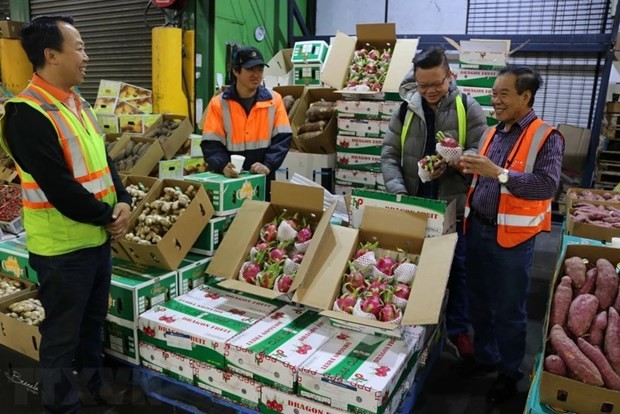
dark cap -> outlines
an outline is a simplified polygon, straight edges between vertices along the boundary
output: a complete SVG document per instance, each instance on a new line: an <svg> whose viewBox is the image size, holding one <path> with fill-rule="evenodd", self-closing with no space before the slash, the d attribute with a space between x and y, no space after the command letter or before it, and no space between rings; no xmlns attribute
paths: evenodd
<svg viewBox="0 0 620 414"><path fill-rule="evenodd" d="M269 67L264 61L263 57L261 53L257 48L249 46L238 48L235 56L233 64L235 66L240 66L247 69L255 66L262 65Z"/></svg>

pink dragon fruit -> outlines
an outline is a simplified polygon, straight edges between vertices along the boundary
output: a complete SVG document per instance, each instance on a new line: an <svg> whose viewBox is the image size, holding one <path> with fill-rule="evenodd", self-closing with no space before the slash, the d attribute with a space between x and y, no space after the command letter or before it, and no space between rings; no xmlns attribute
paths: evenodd
<svg viewBox="0 0 620 414"><path fill-rule="evenodd" d="M384 274L390 276L392 276L398 264L396 262L392 257L388 256L382 256L377 260L376 267Z"/></svg>
<svg viewBox="0 0 620 414"><path fill-rule="evenodd" d="M355 269L352 262L349 262L350 273L345 274L345 283L349 283L354 289L361 287L367 287L367 283L362 273Z"/></svg>
<svg viewBox="0 0 620 414"><path fill-rule="evenodd" d="M300 264L302 261L304 257L304 253L298 252L294 252L289 255L289 258L294 262Z"/></svg>
<svg viewBox="0 0 620 414"><path fill-rule="evenodd" d="M385 291L389 289L389 284L384 278L380 277L375 277L369 283L367 288L367 292L372 293L382 294Z"/></svg>
<svg viewBox="0 0 620 414"><path fill-rule="evenodd" d="M383 307L380 312L378 318L380 321L387 322L391 322L399 318L402 314L400 310L393 304L388 304Z"/></svg>
<svg viewBox="0 0 620 414"><path fill-rule="evenodd" d="M294 279L294 275L286 274L282 274L281 276L277 278L275 285L275 289L280 292L283 293L288 293L292 284Z"/></svg>
<svg viewBox="0 0 620 414"><path fill-rule="evenodd" d="M286 248L291 244L288 242L280 242L277 247L269 251L269 259L272 261L279 261L284 260L287 256Z"/></svg>
<svg viewBox="0 0 620 414"><path fill-rule="evenodd" d="M261 269L258 263L249 261L243 264L240 271L241 278L248 283L252 284L256 284L256 279Z"/></svg>
<svg viewBox="0 0 620 414"><path fill-rule="evenodd" d="M258 274L255 281L258 286L269 289L272 289L274 285L276 279L282 274L283 264L282 262L276 262L267 266L260 272Z"/></svg>
<svg viewBox="0 0 620 414"><path fill-rule="evenodd" d="M380 300L378 296L371 295L366 297L362 300L360 307L363 312L367 313L372 314L379 319L379 315L382 310L383 304L381 300Z"/></svg>
<svg viewBox="0 0 620 414"><path fill-rule="evenodd" d="M374 49L370 51L368 55L369 59L374 60L378 60L380 57L380 52L376 49Z"/></svg>
<svg viewBox="0 0 620 414"><path fill-rule="evenodd" d="M275 221L273 221L266 224L261 228L260 233L260 239L265 242L271 242L276 240L277 234L277 226Z"/></svg>
<svg viewBox="0 0 620 414"><path fill-rule="evenodd" d="M356 259L362 256L367 253L372 252L377 248L378 244L378 242L372 243L368 242L366 243L360 244L360 246L355 253L353 257L355 259Z"/></svg>
<svg viewBox="0 0 620 414"><path fill-rule="evenodd" d="M298 243L305 243L311 240L313 236L313 233L311 228L310 225L306 225L298 231L295 241Z"/></svg>
<svg viewBox="0 0 620 414"><path fill-rule="evenodd" d="M357 301L357 297L355 293L344 293L336 300L336 304L339 310L345 313L351 314L353 313L353 309Z"/></svg>
<svg viewBox="0 0 620 414"><path fill-rule="evenodd" d="M395 296L405 300L408 300L410 293L411 287L403 283L397 283L394 287L394 294Z"/></svg>

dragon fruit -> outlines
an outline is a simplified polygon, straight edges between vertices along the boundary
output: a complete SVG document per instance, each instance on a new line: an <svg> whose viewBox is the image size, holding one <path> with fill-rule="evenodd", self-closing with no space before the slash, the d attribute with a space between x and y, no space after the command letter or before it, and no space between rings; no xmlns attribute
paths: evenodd
<svg viewBox="0 0 620 414"><path fill-rule="evenodd" d="M275 280L282 274L283 266L283 262L275 262L265 267L256 277L255 282L258 286L269 289L272 289L275 283Z"/></svg>
<svg viewBox="0 0 620 414"><path fill-rule="evenodd" d="M378 242L372 243L368 242L366 243L360 244L360 246L356 251L353 257L355 259L359 258L367 253L371 252L374 253L374 251L377 247L378 246Z"/></svg>
<svg viewBox="0 0 620 414"><path fill-rule="evenodd" d="M367 292L380 294L386 290L389 289L390 285L389 284L384 278L380 277L375 277L369 283L367 288Z"/></svg>
<svg viewBox="0 0 620 414"><path fill-rule="evenodd" d="M458 141L452 137L443 133L442 131L437 131L436 138L438 142L436 145L436 152L447 162L458 161L462 154L462 149L460 146Z"/></svg>
<svg viewBox="0 0 620 414"><path fill-rule="evenodd" d="M260 231L260 239L265 242L271 242L276 240L277 236L277 232L278 228L275 220L273 221L268 223L263 226Z"/></svg>
<svg viewBox="0 0 620 414"><path fill-rule="evenodd" d="M287 257L287 253L286 248L290 245L290 241L289 243L285 242L280 242L277 247L269 251L269 259L272 261L279 261L283 260Z"/></svg>
<svg viewBox="0 0 620 414"><path fill-rule="evenodd" d="M302 261L304 257L304 253L300 252L294 252L290 254L289 253L289 258L294 262L300 264Z"/></svg>
<svg viewBox="0 0 620 414"><path fill-rule="evenodd" d="M361 287L366 287L367 285L364 275L362 273L355 269L352 262L349 262L350 273L345 274L345 284L348 283L355 289Z"/></svg>
<svg viewBox="0 0 620 414"><path fill-rule="evenodd" d="M379 319L379 315L382 310L383 304L381 300L378 296L371 295L364 298L361 303L360 308L363 312L367 313L372 314Z"/></svg>
<svg viewBox="0 0 620 414"><path fill-rule="evenodd" d="M288 293L292 284L294 279L294 275L287 274L285 273L278 277L275 283L275 285L274 289L282 293Z"/></svg>
<svg viewBox="0 0 620 414"><path fill-rule="evenodd" d="M298 243L304 243L310 241L313 236L313 233L311 228L308 224L298 231L297 236L294 240Z"/></svg>
<svg viewBox="0 0 620 414"><path fill-rule="evenodd" d="M397 283L394 287L394 294L395 296L405 300L408 300L410 293L411 287L403 283Z"/></svg>
<svg viewBox="0 0 620 414"><path fill-rule="evenodd" d="M240 272L240 278L241 278L248 283L252 284L256 284L256 279L261 269L258 263L250 261L243 263Z"/></svg>
<svg viewBox="0 0 620 414"><path fill-rule="evenodd" d="M345 293L340 296L335 302L334 310L340 311L346 313L351 314L353 313L353 309L358 299L357 295L354 293Z"/></svg>
<svg viewBox="0 0 620 414"><path fill-rule="evenodd" d="M383 307L380 312L378 318L380 321L387 322L392 322L398 319L402 316L402 312L393 304L388 304Z"/></svg>
<svg viewBox="0 0 620 414"><path fill-rule="evenodd" d="M396 267L398 265L392 257L388 256L381 256L377 261L376 265L377 269L381 271L384 275L392 276Z"/></svg>
<svg viewBox="0 0 620 414"><path fill-rule="evenodd" d="M297 221L297 213L291 218L287 219L283 219L280 223L277 228L277 240L282 241L294 241L297 236L299 225Z"/></svg>

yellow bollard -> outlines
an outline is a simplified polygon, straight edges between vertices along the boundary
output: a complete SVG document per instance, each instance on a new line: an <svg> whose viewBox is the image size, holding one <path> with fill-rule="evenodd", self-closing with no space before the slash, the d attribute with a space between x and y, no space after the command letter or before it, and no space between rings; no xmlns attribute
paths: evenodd
<svg viewBox="0 0 620 414"><path fill-rule="evenodd" d="M189 97L191 114L190 120L194 126L196 121L195 112L195 75L196 71L195 66L195 30L186 30L183 34L183 51L184 49L183 60L184 92L186 96Z"/></svg>
<svg viewBox="0 0 620 414"><path fill-rule="evenodd" d="M187 98L183 92L182 69L182 29L169 27L157 27L152 30L152 73L153 95L153 105L154 113L188 115L188 102Z"/></svg>
<svg viewBox="0 0 620 414"><path fill-rule="evenodd" d="M28 60L27 56L20 43L20 40L16 39L0 38L0 69L2 77L2 85L14 94L18 94L28 86L33 74L32 65Z"/></svg>

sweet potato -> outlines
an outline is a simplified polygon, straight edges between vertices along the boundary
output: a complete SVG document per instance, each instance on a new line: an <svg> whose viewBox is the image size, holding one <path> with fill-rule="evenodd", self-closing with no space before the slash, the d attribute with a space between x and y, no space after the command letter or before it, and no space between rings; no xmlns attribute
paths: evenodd
<svg viewBox="0 0 620 414"><path fill-rule="evenodd" d="M316 131L314 132L307 132L302 134L298 134L297 138L302 141L307 140L309 140L315 138L324 132L320 131Z"/></svg>
<svg viewBox="0 0 620 414"><path fill-rule="evenodd" d="M620 391L620 377L616 374L599 348L590 344L582 338L577 338L577 344L579 348L584 354L588 358L592 361L599 371L606 387L613 390Z"/></svg>
<svg viewBox="0 0 620 414"><path fill-rule="evenodd" d="M552 326L557 324L561 326L565 326L568 314L568 311L572 301L572 279L565 275L561 280L560 284L557 286L553 295L553 299L551 308L550 323Z"/></svg>
<svg viewBox="0 0 620 414"><path fill-rule="evenodd" d="M288 113L292 107L295 101L295 98L291 95L287 95L283 97L282 96L283 103L287 112Z"/></svg>
<svg viewBox="0 0 620 414"><path fill-rule="evenodd" d="M310 106L306 113L307 122L313 122L322 120L327 121L332 117L335 112L335 106L319 105L315 103Z"/></svg>
<svg viewBox="0 0 620 414"><path fill-rule="evenodd" d="M544 369L549 372L561 376L567 376L567 369L565 364L561 357L552 354L547 356L544 361Z"/></svg>
<svg viewBox="0 0 620 414"><path fill-rule="evenodd" d="M586 272L586 278L585 282L582 287L578 290L577 295L588 294L593 293L596 282L598 271L599 270L595 267Z"/></svg>
<svg viewBox="0 0 620 414"><path fill-rule="evenodd" d="M573 281L573 286L577 289L581 288L585 282L586 269L586 265L580 257L575 256L565 260L564 264L565 266L565 274L569 276Z"/></svg>
<svg viewBox="0 0 620 414"><path fill-rule="evenodd" d="M620 312L620 287L619 285L619 289L615 300L612 306L613 307L617 310L616 311Z"/></svg>
<svg viewBox="0 0 620 414"><path fill-rule="evenodd" d="M602 386L604 383L600 373L596 366L582 353L578 347L566 334L562 327L558 325L554 325L551 330L550 337L550 341L552 346L565 363L567 368L582 382L592 385Z"/></svg>
<svg viewBox="0 0 620 414"><path fill-rule="evenodd" d="M318 121L314 122L307 122L301 125L298 131L298 134L302 134L307 132L311 132L322 131L324 130L327 124L325 121Z"/></svg>
<svg viewBox="0 0 620 414"><path fill-rule="evenodd" d="M607 326L607 321L608 317L606 311L602 311L595 317L588 331L586 339L591 345L602 346L603 342L605 330Z"/></svg>
<svg viewBox="0 0 620 414"><path fill-rule="evenodd" d="M615 309L610 307L608 310L608 316L607 327L605 333L604 344L605 354L611 366L616 373L616 374L620 375L620 317L618 313Z"/></svg>
<svg viewBox="0 0 620 414"><path fill-rule="evenodd" d="M576 297L572 302L569 309L567 326L571 333L578 337L582 336L587 333L590 326L598 310L599 302L596 296L589 294L584 294Z"/></svg>
<svg viewBox="0 0 620 414"><path fill-rule="evenodd" d="M605 310L611 306L616 298L618 290L618 276L614 267L607 259L601 258L596 261L598 272L597 280L596 282L595 295L599 301L599 307L604 310Z"/></svg>

